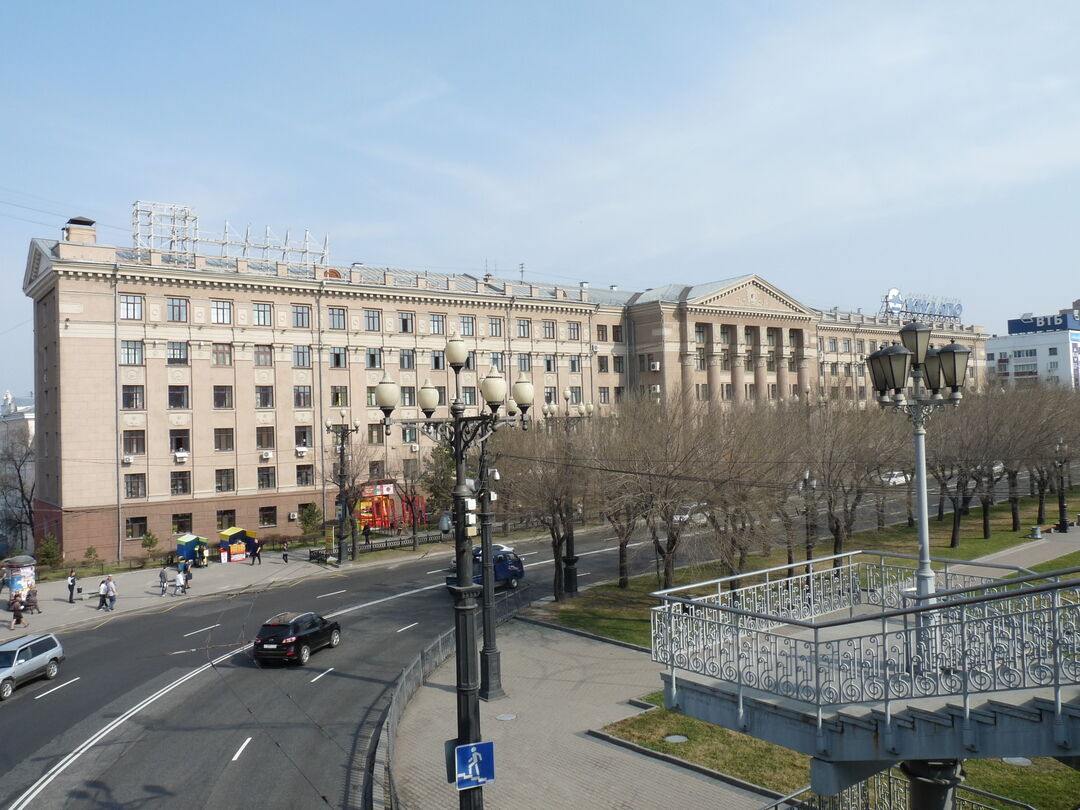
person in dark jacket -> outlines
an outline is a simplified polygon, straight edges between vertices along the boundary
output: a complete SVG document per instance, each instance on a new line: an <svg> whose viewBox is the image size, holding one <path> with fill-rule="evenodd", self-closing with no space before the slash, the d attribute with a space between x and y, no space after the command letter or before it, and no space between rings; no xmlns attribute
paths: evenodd
<svg viewBox="0 0 1080 810"><path fill-rule="evenodd" d="M11 604L11 608L13 615L9 628L10 630L14 630L16 625L20 625L23 629L29 628L29 624L25 620L23 614L24 604L20 594L16 593Z"/></svg>
<svg viewBox="0 0 1080 810"><path fill-rule="evenodd" d="M27 612L32 615L35 611L40 614L42 612L38 604L38 593L35 585L31 585L28 590L24 601L24 605Z"/></svg>

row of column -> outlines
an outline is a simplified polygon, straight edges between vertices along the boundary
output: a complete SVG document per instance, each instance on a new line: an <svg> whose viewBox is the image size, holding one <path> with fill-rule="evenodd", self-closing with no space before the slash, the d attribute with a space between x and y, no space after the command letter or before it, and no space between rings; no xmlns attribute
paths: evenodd
<svg viewBox="0 0 1080 810"><path fill-rule="evenodd" d="M793 348L789 340L789 331L786 327L774 329L780 340L770 348L765 341L747 345L743 340L747 324L724 324L734 339L729 345L717 342L721 325L711 324L712 333L706 343L706 369L710 403L715 404L721 402L721 387L725 381L722 366L724 348L730 349L730 382L732 389L732 402L746 401L747 370L745 364L747 348L756 346L759 350L754 357L754 364L751 370L758 399L767 399L769 372L767 368L768 349L774 349L776 362L775 379L778 397L784 399L790 395L791 375L787 364ZM694 386L697 359L696 344L685 339L681 348L681 384L684 391L690 391ZM801 338L801 351L796 362L796 380L799 393L808 390L810 382L806 349L808 342L806 331L798 328ZM681 331L688 339L692 329L687 328ZM759 331L767 328L758 326Z"/></svg>

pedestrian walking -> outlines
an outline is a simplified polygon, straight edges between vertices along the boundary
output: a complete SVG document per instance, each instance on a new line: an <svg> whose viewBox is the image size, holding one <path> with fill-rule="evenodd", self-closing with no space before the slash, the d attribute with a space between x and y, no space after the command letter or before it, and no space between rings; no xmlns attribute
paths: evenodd
<svg viewBox="0 0 1080 810"><path fill-rule="evenodd" d="M10 630L14 630L17 624L24 629L28 629L29 625L25 620L23 614L24 604L20 594L16 592L11 604L11 608L13 615L9 628Z"/></svg>
<svg viewBox="0 0 1080 810"><path fill-rule="evenodd" d="M264 544L260 541L256 541L254 548L254 559L257 560L259 565L261 565L261 552Z"/></svg>
<svg viewBox="0 0 1080 810"><path fill-rule="evenodd" d="M106 580L103 579L100 583L98 591L99 599L99 603L96 610L108 609L106 607L108 595L108 592Z"/></svg>
<svg viewBox="0 0 1080 810"><path fill-rule="evenodd" d="M173 595L175 596L185 592L185 580L184 573L180 570L178 570L174 580L174 591Z"/></svg>
<svg viewBox="0 0 1080 810"><path fill-rule="evenodd" d="M364 539L365 544L370 544L371 530L370 524L365 524L362 532Z"/></svg>
<svg viewBox="0 0 1080 810"><path fill-rule="evenodd" d="M287 540L282 542L282 558L284 563L288 564L289 543Z"/></svg>
<svg viewBox="0 0 1080 810"><path fill-rule="evenodd" d="M168 586L168 581L169 577L167 567L163 566L159 572L160 594L162 597L166 594Z"/></svg>
<svg viewBox="0 0 1080 810"><path fill-rule="evenodd" d="M69 596L69 603L74 603L74 595L76 587L77 578L75 574L75 569L70 569L67 579L67 585Z"/></svg>
<svg viewBox="0 0 1080 810"><path fill-rule="evenodd" d="M114 611L115 609L117 594L117 587L115 581L111 575L106 577L106 592L108 600L108 611Z"/></svg>
<svg viewBox="0 0 1080 810"><path fill-rule="evenodd" d="M24 604L27 613L31 615L35 612L40 613L42 612L38 604L38 595L36 585L31 585L28 589L25 597Z"/></svg>

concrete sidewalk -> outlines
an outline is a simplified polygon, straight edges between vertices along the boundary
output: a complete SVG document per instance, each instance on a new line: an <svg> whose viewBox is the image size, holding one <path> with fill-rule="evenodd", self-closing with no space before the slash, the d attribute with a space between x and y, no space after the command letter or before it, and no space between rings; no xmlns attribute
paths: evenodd
<svg viewBox="0 0 1080 810"><path fill-rule="evenodd" d="M644 652L521 621L512 621L498 630L503 685L508 697L488 703L481 702L482 739L495 741L497 780L484 789L485 808L643 808L670 807L761 808L769 799L696 772L592 737L587 733L641 712L626 701L661 689L660 667ZM414 693L399 724L393 767L402 810L425 810L457 806L456 789L445 780L443 742L456 736L456 672L453 655ZM985 561L1028 567L1080 549L1079 529L987 555ZM973 567L971 572L985 574L987 570Z"/></svg>
<svg viewBox="0 0 1080 810"><path fill-rule="evenodd" d="M307 562L307 549L300 552L290 552L290 563L283 563L280 553L264 551L262 564L252 565L247 561L228 563L210 562L206 568L196 568L187 595L174 596L172 584L176 568L169 568L169 587L166 596L160 596L159 576L160 566L113 574L118 593L115 615L159 608L165 603L215 594L263 588L303 578L325 576L347 568L340 569ZM32 632L58 631L101 619L104 611L97 611L99 585L104 575L78 579L77 586L83 589L82 595L76 594L74 603L69 603L66 578L38 583L38 602L42 613L24 614ZM0 630L0 636L19 634L24 631L17 626L13 634L8 628L11 614L4 611L1 615L5 624ZM2 595L2 604L6 606L8 594L6 588Z"/></svg>

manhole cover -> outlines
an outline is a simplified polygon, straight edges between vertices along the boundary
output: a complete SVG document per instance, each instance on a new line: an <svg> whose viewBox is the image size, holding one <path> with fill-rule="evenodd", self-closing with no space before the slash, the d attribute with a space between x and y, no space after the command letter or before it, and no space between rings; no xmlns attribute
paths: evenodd
<svg viewBox="0 0 1080 810"><path fill-rule="evenodd" d="M683 735L675 734L673 735L669 735L664 738L665 741L671 743L682 743L688 741L688 737Z"/></svg>
<svg viewBox="0 0 1080 810"><path fill-rule="evenodd" d="M1026 767L1032 765L1032 761L1030 759L1023 757L1007 757L1002 759L1003 762L1007 764Z"/></svg>
<svg viewBox="0 0 1080 810"><path fill-rule="evenodd" d="M500 721L508 721L516 719L517 715L512 713L504 713L496 716L496 719Z"/></svg>

